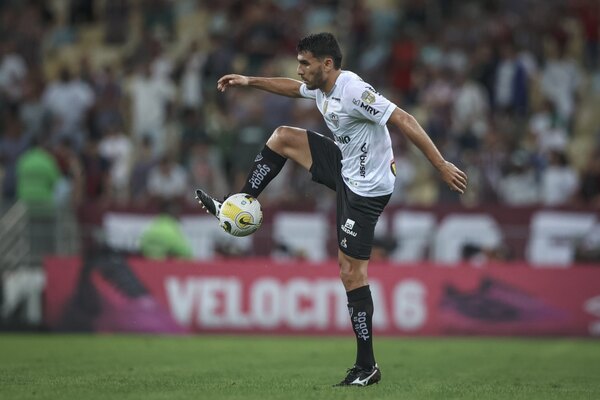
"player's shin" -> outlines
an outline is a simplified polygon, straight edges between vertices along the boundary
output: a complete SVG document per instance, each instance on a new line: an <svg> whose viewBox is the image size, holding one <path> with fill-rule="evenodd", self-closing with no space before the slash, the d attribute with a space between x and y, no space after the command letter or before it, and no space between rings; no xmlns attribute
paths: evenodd
<svg viewBox="0 0 600 400"><path fill-rule="evenodd" d="M255 158L254 163L244 186L241 190L241 193L245 193L257 198L268 184L282 169L287 159L275 152L265 145L261 152Z"/></svg>
<svg viewBox="0 0 600 400"><path fill-rule="evenodd" d="M348 309L350 314L351 322L357 341L357 350L356 365L365 368L370 368L375 365L375 361L373 352L372 337L372 328L373 302L369 286L367 285L347 292L348 302Z"/></svg>

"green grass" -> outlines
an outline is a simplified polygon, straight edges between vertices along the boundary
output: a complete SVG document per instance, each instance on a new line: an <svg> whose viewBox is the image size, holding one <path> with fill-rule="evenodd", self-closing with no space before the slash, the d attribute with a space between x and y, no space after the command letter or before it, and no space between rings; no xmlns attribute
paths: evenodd
<svg viewBox="0 0 600 400"><path fill-rule="evenodd" d="M365 388L332 388L331 384L340 380L346 368L354 361L354 343L351 337L335 338L207 336L178 337L49 335L0 335L0 399L149 399L303 399L545 399L600 399L600 342L591 340L546 339L428 338L424 339L380 338L376 341L376 354L384 375L381 384Z"/></svg>

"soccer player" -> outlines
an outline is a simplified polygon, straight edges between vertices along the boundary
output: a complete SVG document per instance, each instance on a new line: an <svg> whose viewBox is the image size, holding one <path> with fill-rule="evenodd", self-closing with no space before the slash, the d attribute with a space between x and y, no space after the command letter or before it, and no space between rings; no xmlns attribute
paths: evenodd
<svg viewBox="0 0 600 400"><path fill-rule="evenodd" d="M386 124L395 125L423 152L452 190L463 193L467 184L467 176L453 164L445 160L415 118L392 103L354 73L341 69L342 54L335 37L329 33L318 33L303 37L297 45L298 73L301 79L252 77L233 74L226 75L218 80L217 89L222 92L235 86L249 86L287 97L316 99L316 104L333 136L332 140L318 133L296 127L282 126L274 131L256 158L241 192L258 197L268 184L280 171L288 158L298 163L312 174L312 179L337 192L337 223L338 259L341 279L347 293L349 312L357 344L356 362L338 386L367 386L378 382L382 376L373 352L372 337L373 302L367 278L367 271L376 223L392 193L396 174L390 136ZM196 190L196 197L207 211L218 218L221 204L202 190Z"/></svg>

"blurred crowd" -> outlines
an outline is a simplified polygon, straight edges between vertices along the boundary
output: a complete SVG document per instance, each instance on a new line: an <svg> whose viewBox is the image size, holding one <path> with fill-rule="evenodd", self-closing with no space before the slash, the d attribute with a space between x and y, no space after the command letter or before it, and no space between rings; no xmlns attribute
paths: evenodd
<svg viewBox="0 0 600 400"><path fill-rule="evenodd" d="M193 201L193 188L201 186L218 197L239 189L257 152L277 125L291 125L328 133L313 101L289 99L255 90L234 89L223 94L215 91L218 77L233 72L251 75L295 77L297 39L310 32L331 31L339 38L344 53L343 68L353 70L399 106L414 114L447 158L469 173L470 189L460 198L446 189L423 158L398 132L392 132L398 172L394 203L426 205L438 202L462 202L467 204L548 205L600 205L600 116L593 111L600 105L600 3L595 0L532 1L403 0L264 0L260 1L144 0L0 0L0 161L3 199L78 205L95 200L111 204L141 204L162 200ZM315 198L309 175L291 162L264 194L263 202L297 202Z"/></svg>

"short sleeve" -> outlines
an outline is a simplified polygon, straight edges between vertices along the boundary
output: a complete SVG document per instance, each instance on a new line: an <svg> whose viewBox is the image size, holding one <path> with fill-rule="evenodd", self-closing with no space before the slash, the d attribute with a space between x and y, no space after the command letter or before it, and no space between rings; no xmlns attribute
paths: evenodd
<svg viewBox="0 0 600 400"><path fill-rule="evenodd" d="M299 90L301 96L305 98L314 99L316 99L316 90L309 90L306 85L305 83L302 83Z"/></svg>
<svg viewBox="0 0 600 400"><path fill-rule="evenodd" d="M396 105L388 100L374 89L368 84L364 82L357 82L348 86L344 94L345 107L348 111L348 115L361 119L369 120L382 126L386 124L396 107Z"/></svg>

